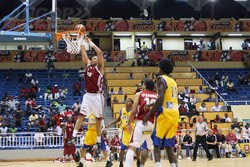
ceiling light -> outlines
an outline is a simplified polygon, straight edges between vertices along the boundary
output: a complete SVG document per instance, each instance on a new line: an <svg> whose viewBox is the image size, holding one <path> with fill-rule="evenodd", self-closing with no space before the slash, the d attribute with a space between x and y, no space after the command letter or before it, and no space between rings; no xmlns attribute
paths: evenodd
<svg viewBox="0 0 250 167"><path fill-rule="evenodd" d="M205 34L191 34L191 36L205 36Z"/></svg>
<svg viewBox="0 0 250 167"><path fill-rule="evenodd" d="M151 36L153 34L136 34L136 36Z"/></svg>
<svg viewBox="0 0 250 167"><path fill-rule="evenodd" d="M243 34L228 34L228 36L243 36Z"/></svg>
<svg viewBox="0 0 250 167"><path fill-rule="evenodd" d="M166 34L166 36L181 36L181 34Z"/></svg>
<svg viewBox="0 0 250 167"><path fill-rule="evenodd" d="M127 33L128 34L124 33L125 34L122 33L120 34L114 34L114 36L131 36L131 34Z"/></svg>

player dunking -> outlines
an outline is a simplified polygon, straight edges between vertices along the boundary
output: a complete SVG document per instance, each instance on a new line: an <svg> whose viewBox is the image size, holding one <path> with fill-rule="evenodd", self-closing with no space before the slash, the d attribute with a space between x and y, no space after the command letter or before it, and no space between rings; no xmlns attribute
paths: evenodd
<svg viewBox="0 0 250 167"><path fill-rule="evenodd" d="M81 46L81 51L83 64L86 66L84 78L85 80L85 87L86 93L83 98L81 107L80 114L76 122L75 128L73 132L73 138L68 142L71 143L75 143L75 138L77 134L79 129L81 128L83 120L86 115L92 114L95 116L96 120L96 124L97 140L98 150L100 150L101 137L101 133L102 129L101 124L103 112L104 105L103 90L103 86L104 64L104 60L102 52L87 36L84 36L84 41L92 47L95 51L97 55L97 56L92 57L90 61L87 55L86 50L84 43L84 42L80 44ZM79 29L83 25L77 25L75 29Z"/></svg>
<svg viewBox="0 0 250 167"><path fill-rule="evenodd" d="M158 97L156 101L152 106L150 110L143 119L143 124L147 125L147 123L154 111L158 111L157 116L155 123L155 136L153 137L154 151L155 161L156 163L156 167L161 167L161 164L160 160L161 156L161 146L165 146L171 167L177 167L177 160L174 154L173 149L175 142L175 135L177 131L178 122L179 116L178 106L177 91L177 85L174 79L170 78L169 75L173 70L173 63L168 59L164 59L160 61L159 68L160 68L159 75L157 79Z"/></svg>
<svg viewBox="0 0 250 167"><path fill-rule="evenodd" d="M151 150L153 149L153 145L151 137L151 134L153 130L154 115L152 113L152 115L147 122L147 126L144 126L142 120L146 114L149 110L149 108L145 108L146 104L150 104L155 102L157 98L157 95L155 91L154 92L155 85L154 81L150 80L151 79L146 79L144 85L146 86L146 90L144 90L140 92L135 95L135 99L132 111L129 118L128 125L131 130L131 123L134 119L136 120L136 124L134 130L134 131L131 137L129 150L127 152L125 164L126 167L132 167L133 161L134 156L136 148L140 148L141 146L144 142L146 139L148 149ZM144 163L139 166L144 166Z"/></svg>
<svg viewBox="0 0 250 167"><path fill-rule="evenodd" d="M108 125L107 124L107 128L114 124L121 122L121 126L120 127L122 131L121 147L119 155L120 164L119 167L123 167L123 163L125 151L126 150L128 149L130 139L131 135L131 134L128 129L128 120L130 113L131 112L134 101L130 98L129 97L126 101L126 107L124 107L120 110L120 114L118 118L113 122ZM137 161L137 165L138 167L140 166L140 162L138 159ZM140 155L138 151L137 152L137 158ZM134 123L131 124L132 128L134 128Z"/></svg>

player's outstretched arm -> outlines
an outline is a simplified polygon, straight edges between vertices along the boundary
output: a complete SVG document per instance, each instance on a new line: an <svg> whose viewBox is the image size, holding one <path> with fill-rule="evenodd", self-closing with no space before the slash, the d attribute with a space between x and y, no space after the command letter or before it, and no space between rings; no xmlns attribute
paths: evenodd
<svg viewBox="0 0 250 167"><path fill-rule="evenodd" d="M104 65L104 59L103 54L100 48L95 45L87 36L85 36L85 40L95 51L97 55L98 59L98 67L101 72L105 72L103 71Z"/></svg>
<svg viewBox="0 0 250 167"><path fill-rule="evenodd" d="M117 119L106 126L108 128L113 125L121 121L121 113Z"/></svg>
<svg viewBox="0 0 250 167"><path fill-rule="evenodd" d="M137 110L139 102L140 92L139 92L135 94L134 105L133 103L132 111L130 113L128 121L128 126L131 126L132 120L133 122L137 113Z"/></svg>
<svg viewBox="0 0 250 167"><path fill-rule="evenodd" d="M167 89L165 85L161 79L159 77L157 80L158 96L158 97L155 102L153 106L152 107L145 116L143 120L143 121L145 124L148 120L151 114L158 109L158 106L159 108L162 104L164 99L165 90Z"/></svg>
<svg viewBox="0 0 250 167"><path fill-rule="evenodd" d="M87 55L85 45L81 45L81 49L82 61L85 66L86 66L91 63L90 62L90 61Z"/></svg>

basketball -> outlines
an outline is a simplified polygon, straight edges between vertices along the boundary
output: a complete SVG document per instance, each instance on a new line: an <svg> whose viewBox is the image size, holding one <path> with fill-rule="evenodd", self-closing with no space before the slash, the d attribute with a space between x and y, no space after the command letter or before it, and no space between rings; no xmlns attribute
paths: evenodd
<svg viewBox="0 0 250 167"><path fill-rule="evenodd" d="M83 34L85 34L86 33L86 29L84 25L77 25L75 28L75 29Z"/></svg>

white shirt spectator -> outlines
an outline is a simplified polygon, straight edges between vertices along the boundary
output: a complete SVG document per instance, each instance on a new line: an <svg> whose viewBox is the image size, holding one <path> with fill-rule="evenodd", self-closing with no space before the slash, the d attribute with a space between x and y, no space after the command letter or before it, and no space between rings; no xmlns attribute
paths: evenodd
<svg viewBox="0 0 250 167"><path fill-rule="evenodd" d="M190 98L190 102L193 106L195 104L197 100L196 100L195 96L194 98L192 97Z"/></svg>
<svg viewBox="0 0 250 167"><path fill-rule="evenodd" d="M211 111L221 111L222 106L218 105L219 106L213 106L211 109Z"/></svg>
<svg viewBox="0 0 250 167"><path fill-rule="evenodd" d="M82 106L81 105L80 103L76 104L78 103L74 103L72 106L72 108L74 112L78 110L80 110L78 109Z"/></svg>
<svg viewBox="0 0 250 167"><path fill-rule="evenodd" d="M32 79L31 82L31 84L36 85L38 85L39 81L34 79Z"/></svg>
<svg viewBox="0 0 250 167"><path fill-rule="evenodd" d="M39 118L37 114L33 115L30 115L29 117L29 121L33 121L38 119Z"/></svg>
<svg viewBox="0 0 250 167"><path fill-rule="evenodd" d="M225 117L225 122L231 122L231 118L227 117L226 119Z"/></svg>
<svg viewBox="0 0 250 167"><path fill-rule="evenodd" d="M7 131L8 131L8 127L3 127L5 128L1 127L0 129L1 133L1 135L6 135Z"/></svg>
<svg viewBox="0 0 250 167"><path fill-rule="evenodd" d="M18 104L18 102L16 100L12 99L13 100L9 100L8 104L10 108L16 110L16 104Z"/></svg>
<svg viewBox="0 0 250 167"><path fill-rule="evenodd" d="M38 133L35 133L34 138L36 142L37 143L41 143L39 144L43 143L44 137L45 139L44 133L40 132L36 132Z"/></svg>
<svg viewBox="0 0 250 167"><path fill-rule="evenodd" d="M199 111L204 112L208 111L207 108L208 107L204 107L200 106L199 109Z"/></svg>
<svg viewBox="0 0 250 167"><path fill-rule="evenodd" d="M248 128L247 130L244 126L242 129L242 137L245 139L250 139L250 129Z"/></svg>
<svg viewBox="0 0 250 167"><path fill-rule="evenodd" d="M62 133L62 128L59 126L57 126L56 129L56 135L58 136L62 136L63 132Z"/></svg>
<svg viewBox="0 0 250 167"><path fill-rule="evenodd" d="M110 92L112 91L109 91L109 95L113 95L118 93L116 91Z"/></svg>

